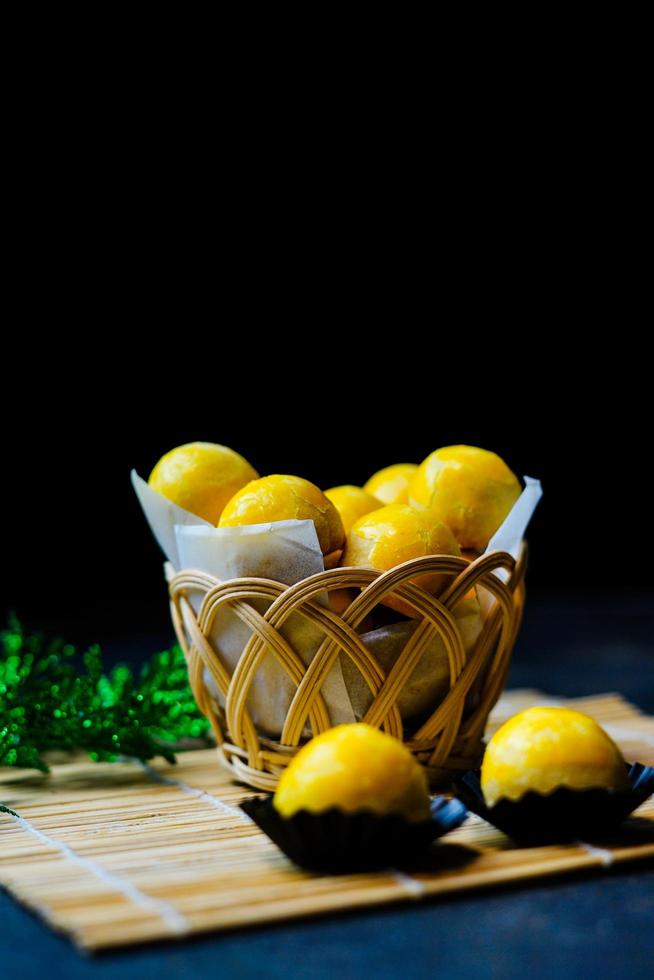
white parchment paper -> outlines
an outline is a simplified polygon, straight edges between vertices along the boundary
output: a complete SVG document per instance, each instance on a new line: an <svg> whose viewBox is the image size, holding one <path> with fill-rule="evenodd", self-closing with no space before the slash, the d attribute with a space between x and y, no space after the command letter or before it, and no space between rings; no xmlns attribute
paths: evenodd
<svg viewBox="0 0 654 980"><path fill-rule="evenodd" d="M491 539L486 549L486 553L497 551L506 551L517 559L527 527L542 496L542 489L540 481L524 475L525 488L509 513Z"/></svg>

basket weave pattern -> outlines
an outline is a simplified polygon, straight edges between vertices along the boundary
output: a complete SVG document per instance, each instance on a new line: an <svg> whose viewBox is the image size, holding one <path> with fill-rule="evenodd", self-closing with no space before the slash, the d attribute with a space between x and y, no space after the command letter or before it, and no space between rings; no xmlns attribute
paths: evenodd
<svg viewBox="0 0 654 980"><path fill-rule="evenodd" d="M496 552L469 562L462 558L439 556L414 559L383 573L357 568L333 568L312 576L290 587L268 579L251 577L220 581L203 572L188 569L168 576L173 624L188 663L190 684L200 709L210 721L222 759L238 780L260 790L273 791L283 770L300 746L307 725L314 737L332 726L321 688L339 654L345 654L356 667L374 698L363 720L404 741L425 768L432 786L447 780L454 771L478 766L483 749L481 741L488 714L502 692L523 609L525 552L517 563L506 553ZM436 633L440 636L449 661L450 689L417 730L405 731L396 699ZM413 609L419 624L389 671L385 672L357 634L357 627L381 601L391 594ZM266 657L274 656L293 684L294 692L279 740L258 733L247 709L247 698L258 667ZM224 665L209 639L217 610L225 603L252 631L233 673ZM489 591L496 601L473 648L467 654L452 609L478 585ZM291 615L304 616L325 635L308 667L279 630ZM327 591L346 588L361 590L342 615L331 610L318 600ZM427 573L447 574L449 584L437 598L410 581ZM226 700L224 709L219 707L204 681L205 667ZM266 599L270 604L262 614L251 603ZM506 585L494 572L503 568L510 574ZM202 598L197 615L189 599Z"/></svg>

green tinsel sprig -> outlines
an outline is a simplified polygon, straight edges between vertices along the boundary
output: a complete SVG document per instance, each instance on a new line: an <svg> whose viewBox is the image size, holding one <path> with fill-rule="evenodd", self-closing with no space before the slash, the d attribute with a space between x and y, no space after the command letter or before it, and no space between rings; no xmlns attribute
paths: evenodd
<svg viewBox="0 0 654 980"><path fill-rule="evenodd" d="M59 640L46 641L40 634L26 633L16 618L10 618L8 628L0 632L0 765L48 770L42 754L52 750L85 750L94 761L115 761L122 755L146 760L159 755L174 763L173 749L182 739L203 737L209 728L208 723L198 710L189 686L184 655L178 646L153 656L137 675L127 666L117 666L105 674L99 646L92 646L79 658L71 645Z"/></svg>

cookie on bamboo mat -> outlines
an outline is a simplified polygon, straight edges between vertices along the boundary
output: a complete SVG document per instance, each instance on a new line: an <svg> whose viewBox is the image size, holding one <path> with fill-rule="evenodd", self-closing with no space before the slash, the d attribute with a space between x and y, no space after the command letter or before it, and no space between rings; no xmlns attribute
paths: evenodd
<svg viewBox="0 0 654 980"><path fill-rule="evenodd" d="M458 782L457 796L474 812L520 843L535 844L568 841L604 834L615 829L654 792L654 768L637 764L627 765L619 748L596 721L570 708L534 707L521 712L503 725L489 741L480 772L469 772Z"/></svg>
<svg viewBox="0 0 654 980"><path fill-rule="evenodd" d="M438 837L460 825L468 813L460 800L430 799L424 770L400 741L366 724L360 723L337 726L311 740L293 759L283 774L274 798L246 800L241 807L275 843L297 864L308 869L336 873L383 868L416 858Z"/></svg>

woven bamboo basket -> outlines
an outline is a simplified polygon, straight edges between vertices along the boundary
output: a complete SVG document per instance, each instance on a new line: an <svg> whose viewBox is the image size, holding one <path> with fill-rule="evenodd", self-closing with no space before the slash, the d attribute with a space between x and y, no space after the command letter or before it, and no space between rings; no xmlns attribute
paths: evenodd
<svg viewBox="0 0 654 980"><path fill-rule="evenodd" d="M426 770L431 786L446 784L455 772L478 766L483 750L482 738L489 713L503 689L523 610L526 551L524 545L519 560L501 551L470 560L442 555L413 559L383 573L357 568L332 568L289 586L268 579L247 577L222 582L201 571L167 569L172 618L176 634L186 656L191 687L200 709L211 722L221 760L238 780L260 790L274 791L280 775L310 731L312 737L332 727L321 689L337 657L348 656L372 694L372 702L363 720L404 741ZM403 724L397 699L435 633L441 637L449 663L449 692L435 703L429 717L413 730ZM419 623L389 671L385 671L365 645L356 629L375 607L390 594L412 608ZM294 692L279 739L258 732L247 709L247 697L258 669L266 657L274 657L292 683ZM234 670L230 672L209 639L216 612L225 603L252 632ZM473 649L466 652L453 610L474 588L485 588L495 600ZM291 615L303 616L325 635L308 667L279 630ZM333 589L356 588L357 596L340 615L318 600ZM436 597L410 581L428 572L445 574L446 588ZM224 707L219 706L207 682L208 674L224 697ZM252 604L260 599L270 603L262 614ZM506 569L505 582L494 572Z"/></svg>

